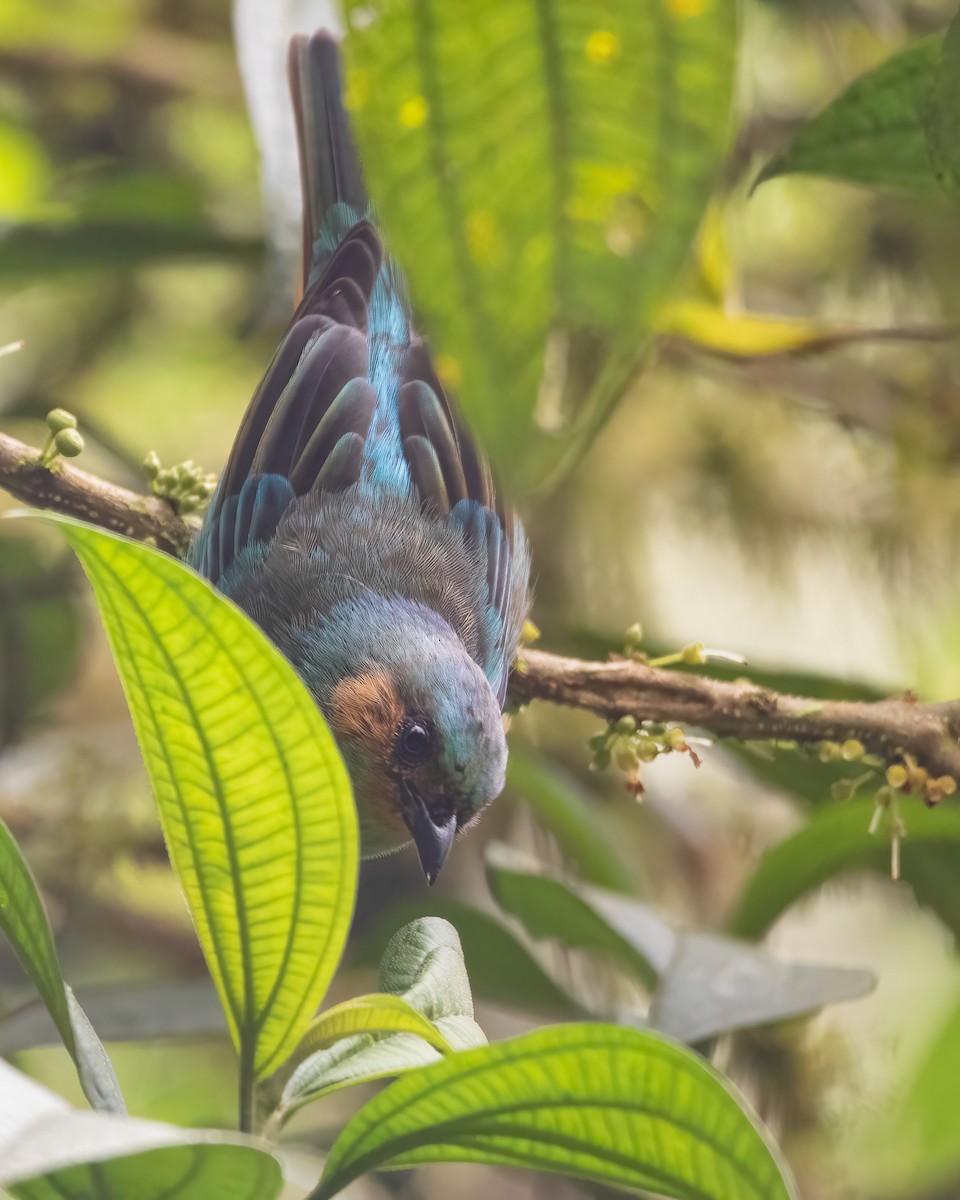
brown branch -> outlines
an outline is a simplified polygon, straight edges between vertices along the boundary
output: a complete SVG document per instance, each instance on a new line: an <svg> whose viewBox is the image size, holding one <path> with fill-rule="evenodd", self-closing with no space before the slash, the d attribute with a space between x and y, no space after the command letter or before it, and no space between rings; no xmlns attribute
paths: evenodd
<svg viewBox="0 0 960 1200"><path fill-rule="evenodd" d="M0 486L17 499L34 507L51 510L83 520L137 540L151 541L166 551L182 552L190 539L189 527L164 500L142 495L110 483L58 460L48 469L40 464L38 450L0 432Z"/></svg>
<svg viewBox="0 0 960 1200"><path fill-rule="evenodd" d="M866 749L888 760L909 753L934 776L947 775L960 779L960 701L926 706L904 698L871 702L820 700L784 694L746 682L726 682L687 672L655 668L623 658L604 663L583 661L534 650L523 650L511 683L511 700L520 704L538 700L585 709L610 720L626 715L698 728L718 737L740 740L781 740L808 744L858 739ZM183 550L190 528L165 502L137 494L58 462L51 471L39 465L38 451L0 433L0 485L25 503L69 514L134 538L152 541L166 550Z"/></svg>
<svg viewBox="0 0 960 1200"><path fill-rule="evenodd" d="M886 760L909 753L932 774L960 777L960 701L943 705L922 705L904 698L870 702L818 700L785 694L747 682L733 683L679 671L654 668L624 658L605 663L586 662L525 649L511 683L511 698L523 703L538 699L588 710L610 720L625 715L701 728L716 736L741 740L784 740L807 744L855 739Z"/></svg>

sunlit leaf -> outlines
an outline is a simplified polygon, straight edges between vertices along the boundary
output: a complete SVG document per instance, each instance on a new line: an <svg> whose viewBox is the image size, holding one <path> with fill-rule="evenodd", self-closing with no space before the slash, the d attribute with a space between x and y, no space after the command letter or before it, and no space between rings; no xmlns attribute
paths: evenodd
<svg viewBox="0 0 960 1200"><path fill-rule="evenodd" d="M234 1136L213 1131L186 1130L153 1122L72 1110L62 1099L0 1061L0 1185L18 1200L61 1200L65 1197L101 1200L274 1200L282 1183L279 1164L265 1149Z"/></svg>
<svg viewBox="0 0 960 1200"><path fill-rule="evenodd" d="M170 854L182 884L240 1056L242 1083L248 1086L277 1067L298 1042L323 997L341 955L353 905L357 864L357 830L348 777L328 728L306 688L268 639L238 610L189 569L157 551L64 519L57 520L94 586L156 797Z"/></svg>
<svg viewBox="0 0 960 1200"><path fill-rule="evenodd" d="M751 939L761 937L789 906L836 876L859 870L869 870L890 877L891 849L889 838L868 832L875 808L871 798L826 807L814 813L806 826L768 851L761 859L742 892L727 924L731 934ZM956 935L960 937L960 910L957 899L956 879L960 866L960 809L947 805L930 812L917 801L904 800L899 809L907 833L900 850L900 877L913 888L918 900L938 913Z"/></svg>
<svg viewBox="0 0 960 1200"><path fill-rule="evenodd" d="M312 1200L327 1200L358 1176L374 1169L397 1169L430 1162L469 1161L560 1172L631 1190L693 1200L777 1200L798 1194L768 1137L719 1074L691 1052L654 1034L603 1025L555 1026L457 1055L401 1079L366 1105L347 1125L329 1153L324 1177Z"/></svg>
<svg viewBox="0 0 960 1200"><path fill-rule="evenodd" d="M602 810L577 783L574 778L553 763L529 749L512 746L507 769L507 787L531 808L537 820L556 840L560 848L577 867L580 875L586 880L614 890L629 890L635 874L624 860Z"/></svg>
<svg viewBox="0 0 960 1200"><path fill-rule="evenodd" d="M736 4L731 0L694 4L657 0L614 0L599 7L587 0L440 3L434 0L347 0L348 100L358 131L372 194L396 254L410 273L413 297L438 350L440 375L458 391L472 423L503 469L530 476L547 468L596 429L634 367L654 309L670 289L691 247L728 134L734 67ZM550 436L533 436L534 421Z"/></svg>
<svg viewBox="0 0 960 1200"><path fill-rule="evenodd" d="M275 1082L282 1090L273 1120L280 1123L301 1105L346 1086L391 1076L434 1062L451 1049L465 1049L485 1043L485 1037L474 1019L473 999L457 931L447 921L427 917L400 928L387 946L380 968L381 995L365 996L338 1006L319 1016Z"/></svg>
<svg viewBox="0 0 960 1200"><path fill-rule="evenodd" d="M8 938L19 961L35 986L75 1064L84 1093L95 1107L109 1111L124 1112L124 1103L112 1066L92 1027L64 981L48 920L35 882L29 868L7 826L0 819L0 929Z"/></svg>
<svg viewBox="0 0 960 1200"><path fill-rule="evenodd" d="M928 104L944 37L938 35L921 40L857 79L840 97L802 127L787 152L769 164L761 174L760 181L791 173L821 175L863 184L886 186L926 195L940 193L925 129Z"/></svg>

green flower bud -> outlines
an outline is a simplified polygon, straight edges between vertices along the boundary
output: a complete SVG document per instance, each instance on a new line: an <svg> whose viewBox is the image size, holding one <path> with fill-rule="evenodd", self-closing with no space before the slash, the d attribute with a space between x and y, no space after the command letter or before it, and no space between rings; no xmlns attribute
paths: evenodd
<svg viewBox="0 0 960 1200"><path fill-rule="evenodd" d="M84 450L84 441L76 428L67 427L60 430L54 438L54 444L57 453L65 457L76 457Z"/></svg>
<svg viewBox="0 0 960 1200"><path fill-rule="evenodd" d="M843 759L848 762L861 760L865 752L865 748L859 740L855 739L849 739L844 742L840 748L840 754Z"/></svg>
<svg viewBox="0 0 960 1200"><path fill-rule="evenodd" d="M818 755L821 762L826 763L836 761L841 758L841 747L836 741L822 741L819 745L819 750Z"/></svg>
<svg viewBox="0 0 960 1200"><path fill-rule="evenodd" d="M142 464L142 468L147 478L152 481L157 479L161 468L161 464L158 456L155 451L150 451L145 457Z"/></svg>
<svg viewBox="0 0 960 1200"><path fill-rule="evenodd" d="M855 785L853 780L847 779L842 779L834 782L831 786L831 795L833 800L839 802L844 802L850 800L855 790Z"/></svg>
<svg viewBox="0 0 960 1200"><path fill-rule="evenodd" d="M617 749L616 756L616 763L619 769L623 771L628 772L635 770L639 763L637 751L632 745L624 744Z"/></svg>
<svg viewBox="0 0 960 1200"><path fill-rule="evenodd" d="M944 775L934 780L937 786L942 795L950 796L955 794L958 786L957 781L953 776L948 775Z"/></svg>
<svg viewBox="0 0 960 1200"><path fill-rule="evenodd" d="M660 752L660 748L658 744L654 739L646 737L642 737L638 739L637 748L637 754L641 762L648 763L654 761Z"/></svg>
<svg viewBox="0 0 960 1200"><path fill-rule="evenodd" d="M899 790L903 788L907 782L908 778L908 773L906 769L902 764L896 763L888 767L886 773L886 779L887 783L891 788Z"/></svg>
<svg viewBox="0 0 960 1200"><path fill-rule="evenodd" d="M702 665L707 661L703 643L697 642L685 646L681 652L681 660L684 664L695 665Z"/></svg>
<svg viewBox="0 0 960 1200"><path fill-rule="evenodd" d="M615 729L617 733L625 735L631 735L636 732L637 726L635 718L629 715L625 715L616 722Z"/></svg>
<svg viewBox="0 0 960 1200"><path fill-rule="evenodd" d="M664 737L664 741L667 748L674 751L682 749L686 744L686 733L680 728L675 727L666 731Z"/></svg>
<svg viewBox="0 0 960 1200"><path fill-rule="evenodd" d="M595 755L591 765L595 770L602 771L606 769L610 764L611 758L611 753L607 748L598 751Z"/></svg>
<svg viewBox="0 0 960 1200"><path fill-rule="evenodd" d="M47 413L46 420L46 424L48 428L52 433L56 434L63 430L72 429L76 429L78 424L77 419L73 414L62 408L55 408Z"/></svg>

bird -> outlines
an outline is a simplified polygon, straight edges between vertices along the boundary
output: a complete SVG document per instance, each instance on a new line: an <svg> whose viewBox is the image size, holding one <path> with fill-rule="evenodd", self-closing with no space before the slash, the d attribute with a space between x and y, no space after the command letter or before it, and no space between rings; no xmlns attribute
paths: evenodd
<svg viewBox="0 0 960 1200"><path fill-rule="evenodd" d="M502 499L489 463L439 379L426 344L416 331L403 275L388 253L367 193L344 96L337 38L324 31L292 39L287 59L304 198L301 299L246 412L187 562L256 622L296 669L327 721L352 779L363 857L381 856L414 842L427 884L433 885L455 839L470 827L504 788L507 752L503 715L508 679L531 602L529 548L521 520Z"/></svg>

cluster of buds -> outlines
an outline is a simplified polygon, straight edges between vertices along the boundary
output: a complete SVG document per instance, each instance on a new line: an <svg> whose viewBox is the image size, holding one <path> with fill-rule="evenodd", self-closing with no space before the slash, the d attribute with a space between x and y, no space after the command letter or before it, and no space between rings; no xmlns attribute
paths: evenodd
<svg viewBox="0 0 960 1200"><path fill-rule="evenodd" d="M919 796L928 807L933 807L945 797L954 795L957 791L957 781L952 775L943 775L935 778L910 755L904 755L902 762L891 764L886 770L886 786L890 791Z"/></svg>
<svg viewBox="0 0 960 1200"><path fill-rule="evenodd" d="M73 414L62 408L57 408L48 412L45 422L48 432L39 460L42 467L49 468L59 456L71 458L77 456L84 450L84 440L79 432L77 419Z"/></svg>
<svg viewBox="0 0 960 1200"><path fill-rule="evenodd" d="M625 774L627 789L639 798L645 790L640 777L641 766L653 761L660 755L675 752L688 753L696 767L700 765L700 759L689 743L687 736L681 728L647 721L639 723L631 716L623 716L592 737L588 743L592 752L590 770L602 771L612 763Z"/></svg>
<svg viewBox="0 0 960 1200"><path fill-rule="evenodd" d="M181 517L198 512L208 504L216 486L216 476L205 472L190 460L168 468L163 468L156 453L151 451L143 461L143 470L150 484L152 494L167 501Z"/></svg>

